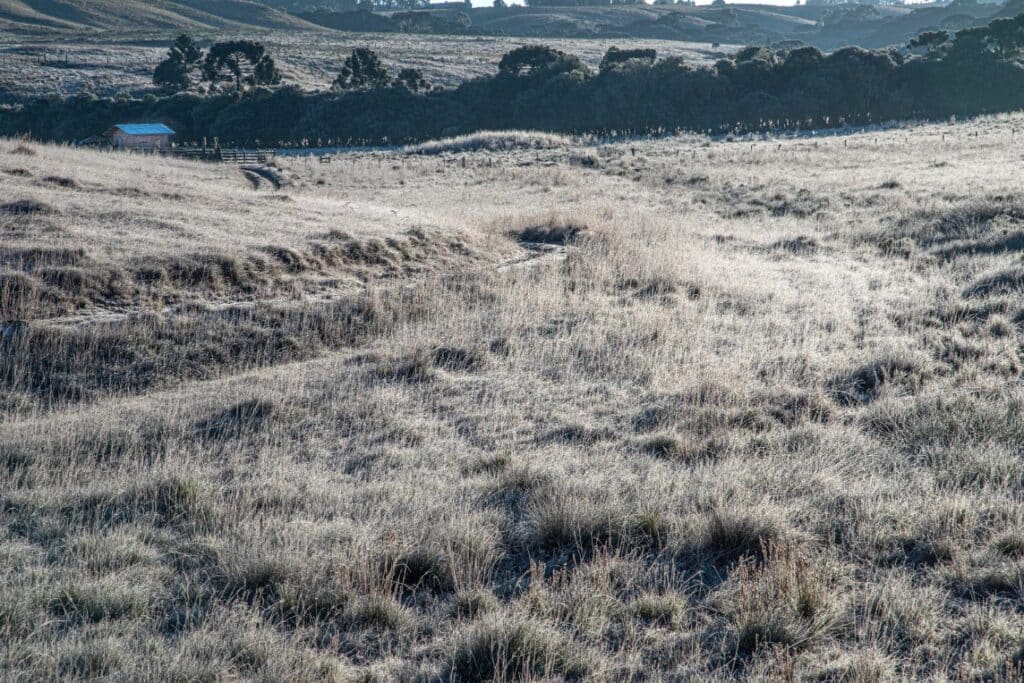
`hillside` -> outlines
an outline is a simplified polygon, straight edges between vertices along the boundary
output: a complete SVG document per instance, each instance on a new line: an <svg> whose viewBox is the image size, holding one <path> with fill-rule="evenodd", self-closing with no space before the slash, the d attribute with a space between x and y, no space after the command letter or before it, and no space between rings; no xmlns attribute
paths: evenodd
<svg viewBox="0 0 1024 683"><path fill-rule="evenodd" d="M914 36L925 30L947 29L953 31L985 21L994 15L1016 14L1011 7L1002 10L998 4L959 0L948 5L900 6L821 5L777 6L731 3L725 7L642 5L599 7L527 7L420 10L409 12L305 12L300 15L312 23L339 30L444 33L549 38L659 39L709 43L753 45L796 40L828 51L848 44L871 48L905 45Z"/></svg>
<svg viewBox="0 0 1024 683"><path fill-rule="evenodd" d="M285 73L286 81L310 91L328 88L348 55L357 47L369 47L378 53L392 75L405 67L421 69L431 83L451 88L471 78L493 74L504 53L532 41L526 38L485 37L448 35L395 35L384 33L359 33L323 30L317 32L273 30L259 36ZM103 35L90 42L68 37L22 40L10 35L0 36L0 103L18 98L43 97L56 93L73 94L85 91L108 97L123 91L141 96L154 90L151 70L165 55L173 33L168 31L166 37L140 40L129 34L120 39ZM729 46L718 48L679 41L633 40L628 45L656 50L661 57L679 57L693 64L709 64L722 56ZM608 47L625 44L615 39L559 39L551 42L556 47L580 56L587 64L596 69ZM224 34L209 34L201 39L205 47ZM231 35L245 36L243 31Z"/></svg>
<svg viewBox="0 0 1024 683"><path fill-rule="evenodd" d="M329 165L298 157L246 170L0 139L0 321L0 382L0 679L20 680L736 681L1018 680L1024 644L1024 468L1022 464L1024 228L1018 137L1024 118L1018 115L950 124L734 141L685 136L604 144L549 135L501 133L388 151L339 153Z"/></svg>
<svg viewBox="0 0 1024 683"><path fill-rule="evenodd" d="M122 32L129 31L225 28L275 28L279 29L310 28L306 22L261 2L244 0L0 0L0 30L24 32L56 31L63 32L90 30L117 31Z"/></svg>
<svg viewBox="0 0 1024 683"><path fill-rule="evenodd" d="M109 0L0 0L0 29L17 34L63 34L96 31L126 35L179 30L308 29L316 27L352 32L382 32L503 36L538 39L579 38L670 40L704 43L751 44L798 41L829 50L850 44L871 48L903 44L923 30L957 30L989 18L1016 14L1014 0L1004 8L996 4L960 0L944 6L770 6L738 3L720 7L709 6L635 5L603 7L520 7L368 12L337 12L322 4L277 0L160 0L156 2Z"/></svg>

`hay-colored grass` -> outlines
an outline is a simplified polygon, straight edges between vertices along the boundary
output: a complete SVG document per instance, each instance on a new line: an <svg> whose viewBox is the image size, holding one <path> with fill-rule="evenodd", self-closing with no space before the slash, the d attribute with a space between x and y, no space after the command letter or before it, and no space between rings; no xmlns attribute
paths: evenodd
<svg viewBox="0 0 1024 683"><path fill-rule="evenodd" d="M9 210L0 210L2 315L28 323L3 327L0 383L0 678L503 680L1016 679L1024 647L1020 564L1023 530L1021 299L1015 286L1020 115L832 137L726 142L687 137L587 147L567 147L475 153L456 165L436 156L379 151L341 155L330 165L282 159L286 188L253 190L239 170L37 145L0 140L0 181Z"/></svg>

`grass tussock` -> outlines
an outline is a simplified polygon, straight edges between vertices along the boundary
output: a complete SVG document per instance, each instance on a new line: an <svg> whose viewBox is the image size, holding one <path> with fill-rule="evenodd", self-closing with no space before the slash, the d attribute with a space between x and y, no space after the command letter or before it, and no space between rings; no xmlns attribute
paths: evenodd
<svg viewBox="0 0 1024 683"><path fill-rule="evenodd" d="M514 239L523 243L564 246L575 242L590 232L589 226L570 216L558 214L553 214L514 228L507 234Z"/></svg>
<svg viewBox="0 0 1024 683"><path fill-rule="evenodd" d="M792 546L767 542L763 549L761 563L750 560L741 563L736 574L734 621L734 647L738 656L748 657L760 650L781 647L789 651L801 650L826 637L839 623L840 607L836 602L837 577L834 568L826 558L811 558Z"/></svg>
<svg viewBox="0 0 1024 683"><path fill-rule="evenodd" d="M860 366L845 374L837 376L830 381L829 388L835 400L841 405L846 406L870 403L880 396L884 388L895 385L905 386L911 390L920 385L929 370L924 362L911 356L903 355L890 355Z"/></svg>
<svg viewBox="0 0 1024 683"><path fill-rule="evenodd" d="M447 668L452 679L458 681L522 681L554 676L566 680L580 680L587 672L589 667L582 654L574 651L559 633L539 624L522 620L511 620L484 624L470 628L455 644Z"/></svg>
<svg viewBox="0 0 1024 683"><path fill-rule="evenodd" d="M50 205L44 202L32 199L20 199L12 201L0 203L0 214L6 214L12 216L21 216L42 215L55 213L55 209Z"/></svg>
<svg viewBox="0 0 1024 683"><path fill-rule="evenodd" d="M736 508L724 508L711 512L700 535L699 549L721 566L728 566L745 559L762 560L767 549L780 545L786 540L787 531L783 523L773 515L762 512L754 513Z"/></svg>

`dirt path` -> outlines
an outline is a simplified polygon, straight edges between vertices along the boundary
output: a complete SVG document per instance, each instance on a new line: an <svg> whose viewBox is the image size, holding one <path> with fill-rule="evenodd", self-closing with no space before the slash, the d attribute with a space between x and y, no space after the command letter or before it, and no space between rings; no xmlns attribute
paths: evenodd
<svg viewBox="0 0 1024 683"><path fill-rule="evenodd" d="M276 191L280 190L290 183L285 177L280 170L271 166L261 165L248 165L240 167L240 171L251 184L254 190L260 190L265 184L269 184Z"/></svg>
<svg viewBox="0 0 1024 683"><path fill-rule="evenodd" d="M149 311L138 309L121 310L95 309L74 315L31 321L25 324L50 327L77 328L95 326L124 324L134 316L148 313L163 316L181 316L192 306L170 306L157 311ZM509 272L517 270L559 264L565 261L572 246L520 242L522 253L513 258L492 265L497 272ZM338 290L330 293L300 298L279 297L253 300L230 300L211 303L204 308L208 312L229 312L250 310L258 306L281 306L299 304L313 305L330 302L350 293ZM416 287L416 282L397 283L391 287Z"/></svg>
<svg viewBox="0 0 1024 683"><path fill-rule="evenodd" d="M495 265L496 271L503 272L518 269L535 267L551 263L560 263L566 260L571 247L563 245L529 242L520 243L525 253L521 256Z"/></svg>

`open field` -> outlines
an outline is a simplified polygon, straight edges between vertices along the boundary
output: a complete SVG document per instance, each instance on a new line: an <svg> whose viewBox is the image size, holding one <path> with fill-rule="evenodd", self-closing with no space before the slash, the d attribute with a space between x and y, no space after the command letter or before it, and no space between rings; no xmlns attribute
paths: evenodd
<svg viewBox="0 0 1024 683"><path fill-rule="evenodd" d="M845 135L730 142L684 137L599 145L520 133L339 157L330 165L297 157L246 170L0 140L0 320L19 320L0 333L0 678L347 680L831 680L953 679L1016 680L1024 657L1024 389L1020 385L1024 279L1020 152L1024 116Z"/></svg>
<svg viewBox="0 0 1024 683"><path fill-rule="evenodd" d="M237 37L258 39L265 44L284 74L285 81L308 90L328 90L348 54L357 47L370 47L378 53L393 76L404 67L420 68L431 83L451 88L470 78L494 73L502 56L517 46L536 43L537 39L488 37L345 33L326 31L290 32L208 33L200 31L194 34L204 47L216 41ZM165 32L30 40L20 37L0 38L0 100L58 94L71 95L87 92L103 97L123 93L138 95L156 91L152 84L153 68L163 59L176 34ZM707 64L737 48L666 40L608 39L543 39L544 44L575 54L595 69L609 46L655 48L661 57L678 56L697 64Z"/></svg>

